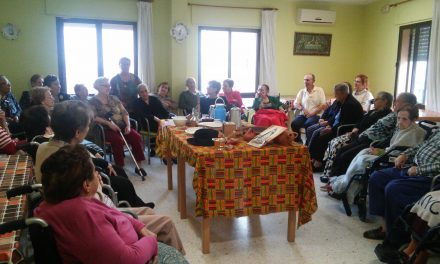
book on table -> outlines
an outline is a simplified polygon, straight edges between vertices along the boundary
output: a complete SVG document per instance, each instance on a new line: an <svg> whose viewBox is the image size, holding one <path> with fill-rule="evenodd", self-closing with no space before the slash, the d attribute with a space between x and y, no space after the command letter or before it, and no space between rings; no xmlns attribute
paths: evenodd
<svg viewBox="0 0 440 264"><path fill-rule="evenodd" d="M252 140L247 143L250 145L259 148L263 147L265 145L271 141L284 132L288 128L280 126L272 125L253 138Z"/></svg>

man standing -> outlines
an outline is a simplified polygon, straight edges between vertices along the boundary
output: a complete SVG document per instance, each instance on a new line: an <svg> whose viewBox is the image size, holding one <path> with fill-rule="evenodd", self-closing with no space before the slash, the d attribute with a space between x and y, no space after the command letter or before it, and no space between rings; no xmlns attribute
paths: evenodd
<svg viewBox="0 0 440 264"><path fill-rule="evenodd" d="M298 92L294 105L295 108L301 110L301 114L299 115L292 121L291 126L292 130L300 135L300 129L303 127L307 129L308 127L317 123L321 114L326 107L326 100L324 92L322 88L314 86L315 80L315 75L310 73L304 76L304 83L305 87ZM300 136L296 137L297 143L302 141Z"/></svg>

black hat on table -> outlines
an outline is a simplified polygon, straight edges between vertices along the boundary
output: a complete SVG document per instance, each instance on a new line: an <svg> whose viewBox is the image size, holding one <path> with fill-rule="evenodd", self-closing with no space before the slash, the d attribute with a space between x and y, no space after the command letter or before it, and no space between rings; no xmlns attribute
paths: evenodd
<svg viewBox="0 0 440 264"><path fill-rule="evenodd" d="M198 129L194 134L193 138L188 138L187 141L189 144L197 146L214 146L214 142L211 140L214 138L218 138L219 134L220 133L216 130L210 129Z"/></svg>

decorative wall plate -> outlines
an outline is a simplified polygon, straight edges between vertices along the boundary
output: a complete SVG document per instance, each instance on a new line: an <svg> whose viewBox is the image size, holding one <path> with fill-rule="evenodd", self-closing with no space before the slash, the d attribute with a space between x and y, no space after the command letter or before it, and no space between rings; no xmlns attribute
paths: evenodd
<svg viewBox="0 0 440 264"><path fill-rule="evenodd" d="M189 35L189 31L187 27L181 22L177 22L170 30L170 35L179 43L183 42L187 37Z"/></svg>
<svg viewBox="0 0 440 264"><path fill-rule="evenodd" d="M10 23L8 23L2 27L2 33L3 37L9 40L13 40L17 39L20 32L20 30L14 25Z"/></svg>

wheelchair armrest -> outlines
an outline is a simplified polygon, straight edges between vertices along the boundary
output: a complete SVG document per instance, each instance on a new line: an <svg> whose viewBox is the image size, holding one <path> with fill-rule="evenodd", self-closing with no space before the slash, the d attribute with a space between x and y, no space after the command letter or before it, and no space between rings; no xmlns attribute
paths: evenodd
<svg viewBox="0 0 440 264"><path fill-rule="evenodd" d="M436 190L440 189L440 174L435 176L434 176L431 182L431 185L430 190L433 191L436 189L438 189Z"/></svg>
<svg viewBox="0 0 440 264"><path fill-rule="evenodd" d="M353 128L357 125L355 124L347 124L343 125L340 125L337 129L337 136L339 136L343 133L345 133L349 131L349 128Z"/></svg>
<svg viewBox="0 0 440 264"><path fill-rule="evenodd" d="M41 190L42 186L42 184L34 184L32 185L25 185L13 188L6 191L7 200L8 199L21 195L27 194Z"/></svg>
<svg viewBox="0 0 440 264"><path fill-rule="evenodd" d="M134 128L135 128L136 131L139 131L138 123L139 122L132 118L129 118L130 125Z"/></svg>
<svg viewBox="0 0 440 264"><path fill-rule="evenodd" d="M405 150L409 148L410 147L402 146L395 146L391 147L383 154L377 158L373 161L371 166L370 167L370 171L374 170L379 167L381 163L386 162L392 164L389 160L390 154L394 151L399 151L403 152Z"/></svg>
<svg viewBox="0 0 440 264"><path fill-rule="evenodd" d="M131 216L135 219L138 219L138 215L135 213L131 211L127 210L119 210L122 212Z"/></svg>
<svg viewBox="0 0 440 264"><path fill-rule="evenodd" d="M116 193L110 185L104 184L102 186L102 190L108 192L105 194L109 194L108 195L112 201L114 205L118 205L117 195Z"/></svg>
<svg viewBox="0 0 440 264"><path fill-rule="evenodd" d="M100 176L103 178L104 183L110 185L111 183L110 176L109 176L105 173L103 171L99 171Z"/></svg>

